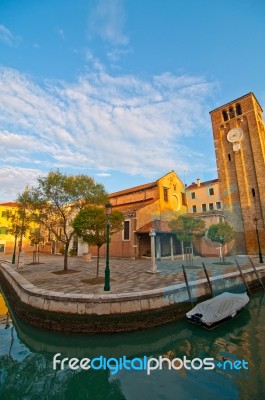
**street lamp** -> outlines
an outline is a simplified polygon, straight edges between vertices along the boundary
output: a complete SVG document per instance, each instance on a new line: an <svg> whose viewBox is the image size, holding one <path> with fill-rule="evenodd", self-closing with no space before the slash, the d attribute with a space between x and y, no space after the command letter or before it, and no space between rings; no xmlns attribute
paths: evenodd
<svg viewBox="0 0 265 400"><path fill-rule="evenodd" d="M106 259L105 278L104 291L110 291L110 277L109 258L109 251L110 231L110 227L109 218L111 214L112 209L112 205L109 203L105 205L106 211L107 220L106 229Z"/></svg>
<svg viewBox="0 0 265 400"><path fill-rule="evenodd" d="M263 259L261 249L259 237L258 226L258 218L254 218L253 220L256 227L256 232L258 244L259 260L260 263L263 263Z"/></svg>

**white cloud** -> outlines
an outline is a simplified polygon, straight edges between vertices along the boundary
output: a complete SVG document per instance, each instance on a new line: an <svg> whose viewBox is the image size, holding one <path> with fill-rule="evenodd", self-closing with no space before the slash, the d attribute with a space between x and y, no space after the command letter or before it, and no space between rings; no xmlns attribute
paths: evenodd
<svg viewBox="0 0 265 400"><path fill-rule="evenodd" d="M121 45L123 46L128 44L129 40L127 36L124 32L125 18L125 14L123 6L124 0L97 0L96 4L89 17L88 26L90 36L98 36L105 41L112 45Z"/></svg>
<svg viewBox="0 0 265 400"><path fill-rule="evenodd" d="M30 186L34 184L36 178L42 174L42 171L37 169L14 167L3 165L0 169L0 202L7 201L13 201L17 199L19 193L22 193L25 189L26 185Z"/></svg>
<svg viewBox="0 0 265 400"><path fill-rule="evenodd" d="M108 173L100 172L102 173L97 173L94 175L101 177L108 177L112 175Z"/></svg>
<svg viewBox="0 0 265 400"><path fill-rule="evenodd" d="M22 182L30 180L41 171L57 168L86 172L103 171L100 176L108 176L113 171L119 171L132 175L140 174L146 177L156 178L162 173L174 169L178 172L191 169L203 164L202 155L196 151L195 144L192 150L185 145L185 138L193 135L198 141L202 130L209 128L208 112L210 108L207 102L213 91L215 85L198 76L177 76L168 73L145 80L129 75L110 76L92 55L88 55L94 61L94 67L90 72L79 77L75 83L59 82L36 82L31 78L14 70L0 67L0 140L2 145L0 149L0 167L3 163L0 178L0 188L6 187L5 172L14 170L14 174L23 176ZM12 184L17 194L21 179L15 179L13 174Z"/></svg>
<svg viewBox="0 0 265 400"><path fill-rule="evenodd" d="M10 30L8 30L5 26L0 24L0 42L2 42L12 47L17 45L19 40L19 38L13 35Z"/></svg>

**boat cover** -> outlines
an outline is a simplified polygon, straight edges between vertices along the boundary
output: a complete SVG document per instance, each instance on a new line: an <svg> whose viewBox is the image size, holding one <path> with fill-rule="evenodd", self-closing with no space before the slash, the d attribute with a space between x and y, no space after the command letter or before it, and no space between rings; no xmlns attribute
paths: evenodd
<svg viewBox="0 0 265 400"><path fill-rule="evenodd" d="M186 314L187 318L191 318L194 314L200 314L201 322L209 326L231 315L232 316L249 302L249 298L246 293L240 294L236 294L225 292L211 299L198 304L190 311Z"/></svg>

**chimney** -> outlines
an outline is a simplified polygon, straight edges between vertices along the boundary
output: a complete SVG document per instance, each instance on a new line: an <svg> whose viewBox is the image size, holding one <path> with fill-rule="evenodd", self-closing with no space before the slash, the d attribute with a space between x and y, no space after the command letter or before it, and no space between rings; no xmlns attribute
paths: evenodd
<svg viewBox="0 0 265 400"><path fill-rule="evenodd" d="M197 187L200 187L201 186L201 182L199 178L197 178Z"/></svg>

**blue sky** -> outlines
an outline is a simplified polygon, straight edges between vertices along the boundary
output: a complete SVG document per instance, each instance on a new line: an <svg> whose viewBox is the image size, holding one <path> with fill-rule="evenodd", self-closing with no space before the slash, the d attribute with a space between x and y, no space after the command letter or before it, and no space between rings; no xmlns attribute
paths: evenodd
<svg viewBox="0 0 265 400"><path fill-rule="evenodd" d="M105 185L106 189L110 192L153 181L173 169L188 184L200 177L203 181L217 177L209 111L249 92L254 92L263 108L265 104L265 87L264 72L265 2L261 0L138 0L0 0L0 201L13 200L26 184L33 185L36 177L56 168L68 173L86 173Z"/></svg>

